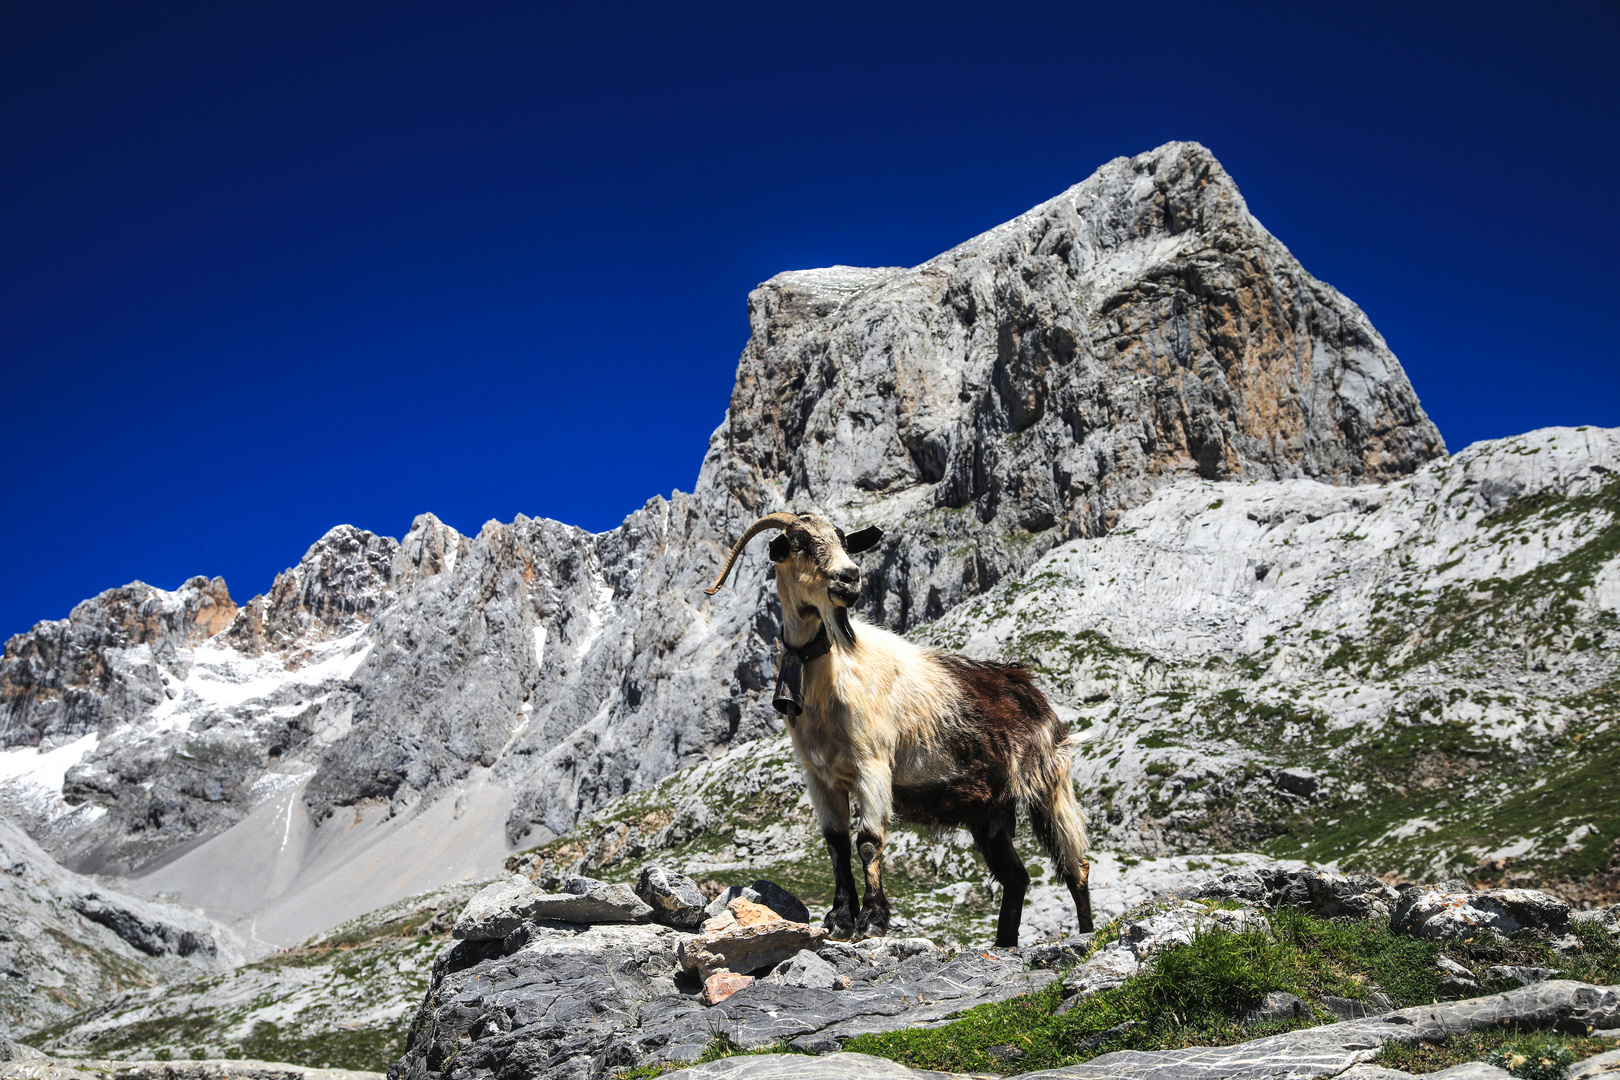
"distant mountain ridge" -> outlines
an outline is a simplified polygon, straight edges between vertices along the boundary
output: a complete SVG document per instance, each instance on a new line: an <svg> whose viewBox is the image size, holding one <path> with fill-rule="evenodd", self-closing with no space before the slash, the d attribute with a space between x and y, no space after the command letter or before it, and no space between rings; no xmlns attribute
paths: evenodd
<svg viewBox="0 0 1620 1080"><path fill-rule="evenodd" d="M550 838L613 798L779 729L766 697L776 646L767 560L745 557L732 587L711 600L701 594L729 543L754 516L786 506L821 509L843 522L883 524L889 537L866 561L864 611L900 631L937 618L1032 566L1058 543L1102 534L1172 481L1306 478L1337 484L1391 481L1445 453L1396 359L1357 307L1307 273L1249 213L1232 181L1204 147L1175 143L1106 166L1062 195L912 270L836 268L780 274L749 295L750 331L727 416L713 436L693 493L655 499L603 534L524 516L465 537L425 514L399 542L346 526L330 531L264 595L236 608L220 580L194 579L172 593L137 584L106 593L9 641L0 665L0 728L7 788L31 833L75 869L127 875L223 913L257 912L264 942L288 942L349 916L329 886L361 852L389 853L356 889L375 903L499 865L507 846Z"/></svg>

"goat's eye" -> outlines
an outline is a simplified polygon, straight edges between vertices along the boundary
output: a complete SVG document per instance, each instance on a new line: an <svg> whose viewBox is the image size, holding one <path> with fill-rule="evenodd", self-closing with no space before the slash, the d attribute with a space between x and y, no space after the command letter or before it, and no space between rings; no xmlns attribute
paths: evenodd
<svg viewBox="0 0 1620 1080"><path fill-rule="evenodd" d="M835 529L836 535L841 548L847 548L845 534L842 529Z"/></svg>

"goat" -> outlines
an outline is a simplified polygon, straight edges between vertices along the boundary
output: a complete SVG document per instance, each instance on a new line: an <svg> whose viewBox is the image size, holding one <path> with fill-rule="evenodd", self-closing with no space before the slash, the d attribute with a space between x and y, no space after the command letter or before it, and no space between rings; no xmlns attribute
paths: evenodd
<svg viewBox="0 0 1620 1080"><path fill-rule="evenodd" d="M883 846L893 816L932 827L961 826L969 831L991 874L1003 887L995 945L1015 947L1029 878L1013 842L1020 806L1070 892L1082 932L1092 929L1084 821L1070 780L1070 744L1063 725L1023 665L991 663L920 647L884 629L853 619L848 609L859 599L859 568L850 556L876 545L883 533L874 526L847 536L822 514L777 512L758 519L736 543L708 595L718 593L750 539L767 528L783 530L769 544L782 612L785 655L774 704L784 715L833 864L835 895L823 924L836 937L880 936L887 930L891 911L882 886ZM850 796L858 804L856 841L864 872L864 894L857 914L851 865Z"/></svg>

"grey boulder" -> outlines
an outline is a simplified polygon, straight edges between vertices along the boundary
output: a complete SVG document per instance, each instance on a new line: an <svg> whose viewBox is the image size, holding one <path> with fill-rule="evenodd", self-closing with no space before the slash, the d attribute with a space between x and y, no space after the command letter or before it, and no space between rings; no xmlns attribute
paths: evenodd
<svg viewBox="0 0 1620 1080"><path fill-rule="evenodd" d="M1377 878L1366 874L1347 875L1310 869L1288 870L1278 866L1258 869L1228 872L1217 879L1191 889L1186 895L1199 899L1231 899L1266 908L1292 907L1305 909L1323 918L1351 917L1364 918L1388 918L1400 898L1399 892Z"/></svg>
<svg viewBox="0 0 1620 1080"><path fill-rule="evenodd" d="M496 941L505 939L527 923L536 920L550 920L578 924L645 922L654 910L635 895L629 886L604 883L591 878L575 877L566 880L563 893L546 893L522 877L514 877L491 884L473 897L457 919L452 931L453 938L470 941Z"/></svg>
<svg viewBox="0 0 1620 1080"><path fill-rule="evenodd" d="M1243 1018L1245 1022L1256 1023L1291 1019L1310 1015L1310 1007L1304 1000L1290 993L1279 991L1274 991L1267 994L1255 1008Z"/></svg>
<svg viewBox="0 0 1620 1080"><path fill-rule="evenodd" d="M0 1033L0 1062L25 1061L36 1061L44 1058L48 1055L32 1047L15 1042L5 1034Z"/></svg>
<svg viewBox="0 0 1620 1080"><path fill-rule="evenodd" d="M1571 911L1567 903L1546 893L1525 889L1495 889L1476 892L1459 883L1443 883L1438 885L1410 888L1403 893L1391 915L1391 927L1397 931L1435 940L1453 939L1488 932L1503 938L1526 928L1561 935L1569 929Z"/></svg>
<svg viewBox="0 0 1620 1080"><path fill-rule="evenodd" d="M706 903L696 884L689 877L656 865L649 865L642 869L634 890L636 896L651 908L653 921L679 929L696 930L707 916Z"/></svg>
<svg viewBox="0 0 1620 1080"><path fill-rule="evenodd" d="M1565 1080L1611 1080L1620 1074L1620 1050L1612 1050L1573 1064L1566 1069Z"/></svg>
<svg viewBox="0 0 1620 1080"><path fill-rule="evenodd" d="M846 989L850 984L849 978L840 974L837 968L810 950L801 950L798 954L780 963L768 980L786 986L825 990Z"/></svg>
<svg viewBox="0 0 1620 1080"><path fill-rule="evenodd" d="M519 928L530 917L532 900L544 894L528 880L515 877L493 883L474 895L458 917L452 929L453 938L471 941L502 940Z"/></svg>

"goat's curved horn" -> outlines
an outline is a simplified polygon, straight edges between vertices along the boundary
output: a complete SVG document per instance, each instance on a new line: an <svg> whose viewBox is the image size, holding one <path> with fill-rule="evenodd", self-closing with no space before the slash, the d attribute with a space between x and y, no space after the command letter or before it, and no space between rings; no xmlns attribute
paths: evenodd
<svg viewBox="0 0 1620 1080"><path fill-rule="evenodd" d="M725 582L733 566L750 540L760 532L772 527L785 529L798 522L795 514L784 512L777 512L765 516L750 525L733 547L713 586L705 590L706 594L711 596L716 594Z"/></svg>

